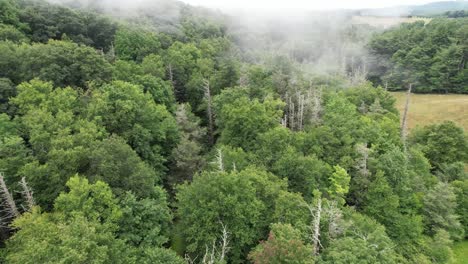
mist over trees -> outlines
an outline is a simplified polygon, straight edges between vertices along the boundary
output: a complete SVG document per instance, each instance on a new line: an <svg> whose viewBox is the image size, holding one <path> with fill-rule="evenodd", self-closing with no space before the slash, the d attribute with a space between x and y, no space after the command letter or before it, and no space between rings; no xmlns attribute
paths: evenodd
<svg viewBox="0 0 468 264"><path fill-rule="evenodd" d="M465 168L468 161L468 138L463 129L450 122L419 128L404 136L394 98L386 89L404 89L410 84L419 92L466 92L464 19L437 19L427 24L417 22L384 31L362 24L349 24L350 14L303 16L294 21L263 20L254 25L237 17L172 1L60 1L61 5L39 0L0 0L0 260L9 263L299 263L452 263L452 242L465 239L468 233L468 176ZM307 26L302 29L294 26L299 20Z"/></svg>

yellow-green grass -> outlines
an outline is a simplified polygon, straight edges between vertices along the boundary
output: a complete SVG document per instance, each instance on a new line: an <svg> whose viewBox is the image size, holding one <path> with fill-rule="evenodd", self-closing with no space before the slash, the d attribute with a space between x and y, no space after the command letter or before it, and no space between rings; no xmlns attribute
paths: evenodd
<svg viewBox="0 0 468 264"><path fill-rule="evenodd" d="M455 262L454 260L453 264L467 264L468 262L468 240L464 240L466 241L460 242L455 244L453 248L454 256Z"/></svg>
<svg viewBox="0 0 468 264"><path fill-rule="evenodd" d="M410 104L408 116L408 128L412 129L418 126L423 126L431 124L438 123L448 120L454 121L455 123L464 128L465 132L468 132L468 95L442 94L443 95L435 94L412 94ZM402 114L404 109L406 100L406 93L402 92L395 92L394 95L397 99L397 107Z"/></svg>

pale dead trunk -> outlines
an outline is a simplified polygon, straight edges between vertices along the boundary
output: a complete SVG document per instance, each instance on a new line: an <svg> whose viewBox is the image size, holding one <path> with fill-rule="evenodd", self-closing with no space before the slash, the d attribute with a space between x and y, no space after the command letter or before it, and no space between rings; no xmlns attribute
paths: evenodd
<svg viewBox="0 0 468 264"><path fill-rule="evenodd" d="M313 253L314 255L318 255L319 251L320 239L320 220L322 208L322 201L320 196L318 200L317 198L317 207L315 211L313 222Z"/></svg>
<svg viewBox="0 0 468 264"><path fill-rule="evenodd" d="M0 172L0 195L3 200L4 207L9 219L13 219L19 216L19 212L16 206L16 204L13 198L13 197L9 191L4 180L4 177L3 172Z"/></svg>
<svg viewBox="0 0 468 264"><path fill-rule="evenodd" d="M401 137L406 151L407 143L407 126L408 114L410 105L410 101L412 89L412 84L410 84L407 92L406 99L405 107L403 115L402 123L401 128Z"/></svg>
<svg viewBox="0 0 468 264"><path fill-rule="evenodd" d="M26 181L24 177L23 177L20 182L20 186L22 187L23 191L21 192L26 202L27 208L24 209L27 211L31 211L34 206L35 206L35 202L33 196L33 192L29 186L28 186Z"/></svg>
<svg viewBox="0 0 468 264"><path fill-rule="evenodd" d="M208 128L209 144L212 145L214 144L214 126L212 108L212 100L210 88L210 83L209 81L205 79L204 82L205 95L207 102L207 106L208 124Z"/></svg>

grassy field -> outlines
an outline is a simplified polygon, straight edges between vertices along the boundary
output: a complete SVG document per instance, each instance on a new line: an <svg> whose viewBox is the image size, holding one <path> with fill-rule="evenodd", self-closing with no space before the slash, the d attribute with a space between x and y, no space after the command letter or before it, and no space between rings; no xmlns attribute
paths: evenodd
<svg viewBox="0 0 468 264"><path fill-rule="evenodd" d="M468 262L468 240L465 240L467 241L456 243L453 248L453 249L455 257L455 262L452 264L467 264Z"/></svg>
<svg viewBox="0 0 468 264"><path fill-rule="evenodd" d="M464 128L465 132L468 132L468 95L456 95L448 94L450 95L420 94L411 94L411 102L409 112L408 127L411 129L419 125L420 126L441 122L445 120L450 120L455 122ZM394 95L397 99L397 107L402 114L405 105L406 97L406 93L402 92L395 92Z"/></svg>

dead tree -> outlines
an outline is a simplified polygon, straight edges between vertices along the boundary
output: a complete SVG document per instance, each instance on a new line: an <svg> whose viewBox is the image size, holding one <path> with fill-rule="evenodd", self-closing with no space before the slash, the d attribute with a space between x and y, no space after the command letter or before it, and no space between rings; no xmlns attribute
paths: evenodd
<svg viewBox="0 0 468 264"><path fill-rule="evenodd" d="M368 169L368 163L370 151L370 149L368 148L366 143L362 143L364 144L360 144L356 145L356 148L358 155L359 153L361 157L357 160L357 165L356 163L355 167L360 173L362 175L366 177L368 177L370 173Z"/></svg>
<svg viewBox="0 0 468 264"><path fill-rule="evenodd" d="M209 144L212 145L214 144L214 125L212 107L212 100L209 80L204 79L203 84L204 82L205 97L207 101L207 108L208 124L208 128Z"/></svg>
<svg viewBox="0 0 468 264"><path fill-rule="evenodd" d="M174 78L174 77L172 64L170 64L168 65L168 69L169 79L170 81L174 88L175 85Z"/></svg>
<svg viewBox="0 0 468 264"><path fill-rule="evenodd" d="M295 112L295 105L291 97L289 99L289 117L290 115L289 121L290 127L293 131L295 127L295 117L296 119Z"/></svg>
<svg viewBox="0 0 468 264"><path fill-rule="evenodd" d="M288 116L286 113L283 118L280 120L281 124L282 127L287 128Z"/></svg>
<svg viewBox="0 0 468 264"><path fill-rule="evenodd" d="M328 201L327 204L324 209L324 212L328 219L328 235L330 239L334 239L344 231L340 224L341 220L342 222L342 216L343 218L342 212L338 206L337 201Z"/></svg>
<svg viewBox="0 0 468 264"><path fill-rule="evenodd" d="M305 96L302 94L298 93L297 95L299 103L298 101L299 108L298 111L298 130L301 131L303 130L304 124L304 115L306 100Z"/></svg>
<svg viewBox="0 0 468 264"><path fill-rule="evenodd" d="M13 197L9 191L4 180L4 177L3 172L0 172L0 197L3 201L2 200L3 213L5 213L5 216L2 222L6 222L8 223L20 215Z"/></svg>
<svg viewBox="0 0 468 264"><path fill-rule="evenodd" d="M215 238L210 248L207 244L206 246L205 253L203 257L200 262L200 264L208 264L223 263L230 248L229 245L229 233L227 227L221 222L222 229L222 233L221 240L217 242ZM190 264L196 263L197 256L193 260L190 256L186 255L185 257L186 261Z"/></svg>
<svg viewBox="0 0 468 264"><path fill-rule="evenodd" d="M26 208L23 209L26 211L31 211L34 206L35 206L35 202L33 196L33 192L29 186L28 186L26 181L24 177L23 177L20 182L20 185L22 189L21 193L24 198L26 202Z"/></svg>
<svg viewBox="0 0 468 264"><path fill-rule="evenodd" d="M319 251L320 239L320 222L322 207L322 201L320 196L317 200L317 203L315 211L315 216L313 220L313 253L314 255L318 255Z"/></svg>
<svg viewBox="0 0 468 264"><path fill-rule="evenodd" d="M223 154L221 149L217 149L217 152L215 164L216 164L219 170L219 171L223 172L225 171L224 167Z"/></svg>
<svg viewBox="0 0 468 264"><path fill-rule="evenodd" d="M222 263L226 257L226 255L229 249L229 235L228 231L226 227L222 222L221 224L223 228L222 233L221 247L221 251L219 259Z"/></svg>
<svg viewBox="0 0 468 264"><path fill-rule="evenodd" d="M322 90L320 89L314 89L313 93L312 94L312 103L313 105L312 110L311 121L313 124L317 124L320 123L320 114L322 111Z"/></svg>
<svg viewBox="0 0 468 264"><path fill-rule="evenodd" d="M238 82L240 87L246 87L248 86L250 81L249 79L248 72L248 68L247 70L244 66L241 68L240 75Z"/></svg>
<svg viewBox="0 0 468 264"><path fill-rule="evenodd" d="M321 245L320 240L320 225L322 209L322 197L320 192L314 192L314 194L315 198L313 203L311 204L304 203L304 206L308 208L310 214L312 219L311 226L310 226L312 233L313 255L315 256L319 254L320 249Z"/></svg>
<svg viewBox="0 0 468 264"><path fill-rule="evenodd" d="M285 116L281 121L282 125L296 131L302 131L305 125L311 121L313 124L314 117L310 117L316 115L317 120L320 110L320 99L318 98L313 98L312 93L320 97L317 92L317 94L312 92L312 87L307 91L297 91L291 95L292 94L285 94L284 101L288 103ZM314 111L318 112L315 115ZM318 102L315 101L318 100Z"/></svg>
<svg viewBox="0 0 468 264"><path fill-rule="evenodd" d="M402 120L401 131L400 130L402 140L406 151L407 147L407 124L408 114L410 103L411 94L412 90L412 84L410 84L407 92L406 99L405 107Z"/></svg>

